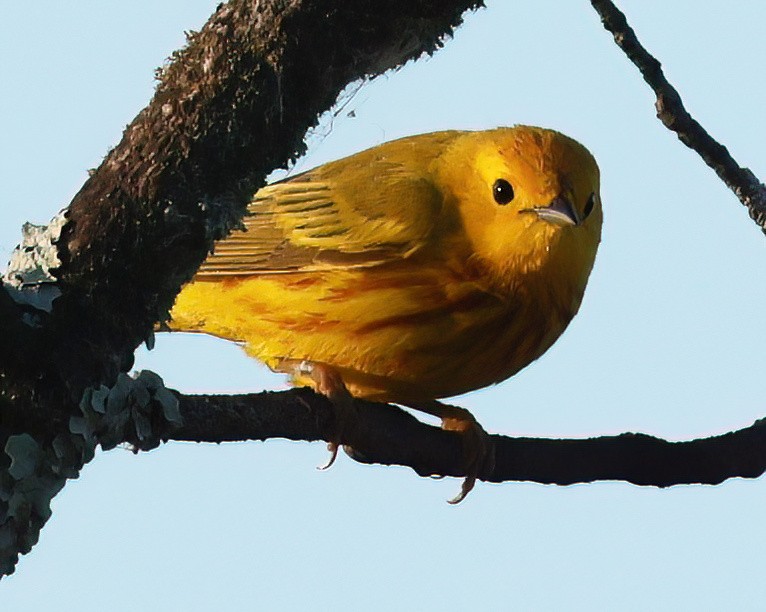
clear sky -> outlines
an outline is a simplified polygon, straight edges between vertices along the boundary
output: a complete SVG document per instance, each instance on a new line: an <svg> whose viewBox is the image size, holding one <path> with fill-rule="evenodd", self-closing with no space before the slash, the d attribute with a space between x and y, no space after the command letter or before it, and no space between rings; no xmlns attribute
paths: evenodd
<svg viewBox="0 0 766 612"><path fill-rule="evenodd" d="M737 480L714 487L688 486L659 491L618 482L562 487L525 483L479 484L465 502L454 508L445 502L458 491L459 481L421 479L408 469L362 466L343 456L325 473L314 469L328 458L323 445L272 441L215 446L173 443L137 457L122 448L100 455L54 501L54 512L36 548L21 560L16 574L0 582L0 610L221 610L560 609L762 609L766 566L766 482ZM766 415L762 386L766 332L761 315L766 299L766 241L738 202L705 165L654 119L653 96L604 30L589 3L548 0L531 3L496 0L472 16L440 53L361 87L341 113L314 133L303 169L400 136L448 128L478 129L520 123L549 126L577 138L593 152L601 167L605 223L602 244L581 311L559 342L542 358L508 382L455 400L472 410L488 431L520 435L576 437L639 431L674 439L707 436L742 427ZM218 3L210 0L22 2L2 1L0 43L0 252L7 257L25 220L44 222L69 201L152 93L154 68L184 41L183 30L199 29ZM659 57L696 117L745 165L766 178L763 59L766 55L766 4L759 2L624 0L620 3L644 43ZM247 359L237 346L199 336L161 336L154 351L139 350L136 367L155 370L173 387L187 392L246 391L284 387L284 380Z"/></svg>

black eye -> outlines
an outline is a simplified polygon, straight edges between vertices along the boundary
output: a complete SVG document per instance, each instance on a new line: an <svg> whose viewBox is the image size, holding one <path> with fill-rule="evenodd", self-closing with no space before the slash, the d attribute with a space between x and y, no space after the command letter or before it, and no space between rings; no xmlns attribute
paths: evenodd
<svg viewBox="0 0 766 612"><path fill-rule="evenodd" d="M591 193L587 201L584 209L583 220L587 218L593 210L595 201L595 194Z"/></svg>
<svg viewBox="0 0 766 612"><path fill-rule="evenodd" d="M505 205L512 201L514 197L514 190L510 183L504 179L497 179L493 185L493 196L496 202L501 205Z"/></svg>

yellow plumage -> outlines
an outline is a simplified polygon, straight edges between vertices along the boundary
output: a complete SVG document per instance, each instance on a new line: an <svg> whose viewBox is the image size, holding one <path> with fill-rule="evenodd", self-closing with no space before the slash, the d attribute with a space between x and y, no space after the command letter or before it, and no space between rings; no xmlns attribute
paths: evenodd
<svg viewBox="0 0 766 612"><path fill-rule="evenodd" d="M275 369L291 370L299 383L313 383L295 366L303 362L325 366L338 373L353 397L414 405L480 388L508 378L545 352L563 331L579 307L600 239L602 217L597 163L582 145L555 131L519 126L480 132L448 131L405 138L384 144L261 189L250 203L244 228L216 244L215 250L177 298L170 327L175 330L203 332L244 343L247 352Z"/></svg>

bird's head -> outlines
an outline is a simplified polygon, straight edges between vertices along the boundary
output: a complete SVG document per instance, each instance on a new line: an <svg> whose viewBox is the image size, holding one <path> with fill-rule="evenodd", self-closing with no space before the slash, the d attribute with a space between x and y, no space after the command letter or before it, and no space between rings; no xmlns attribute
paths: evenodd
<svg viewBox="0 0 766 612"><path fill-rule="evenodd" d="M601 233L602 213L599 191L599 172L594 158L581 144L555 131L525 125L482 132L467 133L456 140L446 155L440 171L456 203L464 230L473 251L484 267L510 282L529 273L545 268L546 274L561 275L583 289L593 264Z"/></svg>

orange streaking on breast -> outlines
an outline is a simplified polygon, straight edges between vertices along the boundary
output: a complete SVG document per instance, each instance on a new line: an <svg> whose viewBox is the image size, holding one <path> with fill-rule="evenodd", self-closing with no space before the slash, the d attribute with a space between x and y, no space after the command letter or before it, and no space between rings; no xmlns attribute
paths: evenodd
<svg viewBox="0 0 766 612"><path fill-rule="evenodd" d="M304 361L329 366L338 373L353 396L407 404L420 403L477 389L508 378L545 352L563 331L579 307L600 239L602 217L597 165L586 149L570 138L550 130L519 126L480 132L441 132L396 140L261 189L250 203L244 229L219 242L194 279L179 294L169 326L175 330L203 332L244 343L247 352L277 370L284 364Z"/></svg>

